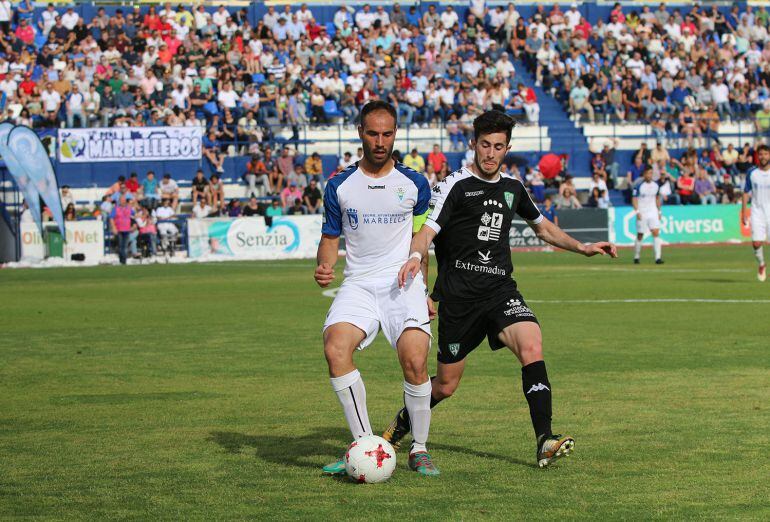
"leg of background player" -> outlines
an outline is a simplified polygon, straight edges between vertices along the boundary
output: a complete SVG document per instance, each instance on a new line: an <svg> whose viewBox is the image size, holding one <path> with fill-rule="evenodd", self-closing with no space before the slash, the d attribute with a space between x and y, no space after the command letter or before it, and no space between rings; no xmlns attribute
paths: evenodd
<svg viewBox="0 0 770 522"><path fill-rule="evenodd" d="M339 399L354 439L372 434L366 404L366 391L359 372L354 366L352 355L355 349L365 338L365 333L350 323L337 323L327 328L324 335L324 351L329 367L331 384Z"/></svg>
<svg viewBox="0 0 770 522"><path fill-rule="evenodd" d="M765 270L765 263L763 251L763 243L759 241L753 241L752 244L754 251L755 258L757 259L758 265L758 278L760 281L764 281L766 277Z"/></svg>
<svg viewBox="0 0 770 522"><path fill-rule="evenodd" d="M545 364L542 357L542 339L539 324L532 322L519 322L506 327L499 335L500 340L516 355L522 365L522 378L523 390L529 406L532 423L537 437L537 462L540 467L545 467L555 460L570 453L575 444L571 436L553 435L551 429L551 417L552 407L550 383L547 376Z"/></svg>
<svg viewBox="0 0 770 522"><path fill-rule="evenodd" d="M398 357L404 373L404 401L411 420L411 429L413 437L411 452L420 451L426 451L426 444L428 436L430 423L431 382L428 376L427 367L427 357L429 349L430 338L423 330L411 328L404 331L399 338L397 344Z"/></svg>
<svg viewBox="0 0 770 522"><path fill-rule="evenodd" d="M634 263L638 263L640 258L642 246L643 234L639 234L638 233L634 244Z"/></svg>
<svg viewBox="0 0 770 522"><path fill-rule="evenodd" d="M656 263L661 264L662 262L662 239L659 235L659 228L651 231L653 238L654 254Z"/></svg>

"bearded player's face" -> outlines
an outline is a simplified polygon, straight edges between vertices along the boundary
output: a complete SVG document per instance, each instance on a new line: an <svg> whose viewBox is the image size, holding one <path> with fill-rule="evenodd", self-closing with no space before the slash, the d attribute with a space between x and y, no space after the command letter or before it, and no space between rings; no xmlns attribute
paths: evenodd
<svg viewBox="0 0 770 522"><path fill-rule="evenodd" d="M362 141L363 152L367 162L374 166L383 166L391 157L396 136L396 121L388 111L384 110L376 110L366 116L365 120L359 128L359 135Z"/></svg>
<svg viewBox="0 0 770 522"><path fill-rule="evenodd" d="M507 153L510 149L506 133L501 132L482 135L478 140L474 140L471 144L475 154L474 162L480 173L487 177L491 177L497 174Z"/></svg>
<svg viewBox="0 0 770 522"><path fill-rule="evenodd" d="M758 158L760 166L763 170L767 169L770 162L770 150L769 150L763 148L758 151Z"/></svg>

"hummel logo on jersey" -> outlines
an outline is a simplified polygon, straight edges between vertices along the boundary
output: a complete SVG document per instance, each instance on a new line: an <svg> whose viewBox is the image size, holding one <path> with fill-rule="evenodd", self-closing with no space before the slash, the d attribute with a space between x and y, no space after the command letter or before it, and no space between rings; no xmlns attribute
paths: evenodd
<svg viewBox="0 0 770 522"><path fill-rule="evenodd" d="M385 189L385 185L367 185L368 189L372 190L377 189Z"/></svg>
<svg viewBox="0 0 770 522"><path fill-rule="evenodd" d="M537 383L539 384L534 385L528 390L526 394L528 395L530 393L534 391L535 392L546 390L550 391L550 389L542 383Z"/></svg>
<svg viewBox="0 0 770 522"><path fill-rule="evenodd" d="M479 257L480 255L479 261L483 264L488 264L491 260L491 251L487 250L486 254L481 252L482 251L478 251Z"/></svg>
<svg viewBox="0 0 770 522"><path fill-rule="evenodd" d="M448 348L454 357L455 356L456 356L459 351L460 347L459 343L448 344Z"/></svg>

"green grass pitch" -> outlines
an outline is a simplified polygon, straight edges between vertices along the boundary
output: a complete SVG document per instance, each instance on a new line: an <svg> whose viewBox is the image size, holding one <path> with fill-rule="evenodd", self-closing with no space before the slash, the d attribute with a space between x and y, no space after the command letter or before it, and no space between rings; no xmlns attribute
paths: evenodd
<svg viewBox="0 0 770 522"><path fill-rule="evenodd" d="M519 287L542 322L546 360L554 393L554 429L576 437L576 453L547 471L535 468L535 448L517 362L511 353L480 347L469 357L466 375L456 395L435 409L429 445L443 475L433 480L409 472L402 452L393 479L383 485L358 485L322 476L319 468L339 455L350 435L329 383L321 343L321 325L330 302L312 282L313 261L139 266L43 270L2 270L0 279L0 518L99 519L439 520L628 519L770 519L770 283L758 284L750 246L740 246L666 249L666 266L654 266L648 249L642 266L633 266L627 249L618 260L584 258L564 253L515 253L513 257ZM401 403L402 379L395 355L380 336L374 345L355 357L367 386L369 413L376 431L383 429ZM435 369L435 346L429 367Z"/></svg>

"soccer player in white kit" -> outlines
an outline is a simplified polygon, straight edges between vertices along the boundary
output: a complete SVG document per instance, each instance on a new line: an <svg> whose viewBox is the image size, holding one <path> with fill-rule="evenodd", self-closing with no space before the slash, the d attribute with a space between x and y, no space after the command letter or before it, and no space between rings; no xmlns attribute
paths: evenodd
<svg viewBox="0 0 770 522"><path fill-rule="evenodd" d="M635 249L634 264L639 264L644 235L649 231L652 235L655 260L655 264L663 264L662 255L662 238L660 238L660 224L662 200L659 193L659 185L652 180L653 171L651 166L647 166L643 172L643 178L633 191L632 204L636 213L636 220L637 236L635 242Z"/></svg>
<svg viewBox="0 0 770 522"><path fill-rule="evenodd" d="M430 318L425 281L427 269L407 287L399 288L397 277L400 267L407 260L413 233L420 228L427 218L431 196L430 186L424 176L392 159L392 151L395 140L397 116L395 108L386 102L372 100L361 111L358 130L363 146L363 158L329 180L325 190L322 236L318 249L315 278L320 287L327 287L334 278L333 267L337 260L340 234L345 236L346 261L345 278L327 315L324 326L324 352L328 363L332 387L338 396L354 440L372 434L367 411L365 386L353 361L353 353L371 344L380 329L396 351L403 370L405 406L418 421L411 426L415 443L410 450L409 467L425 476L439 474L425 445L429 433L431 385L427 370L427 357L430 345ZM326 474L345 474L344 459L323 467Z"/></svg>
<svg viewBox="0 0 770 522"><path fill-rule="evenodd" d="M752 245L758 264L757 278L762 283L766 280L766 265L763 252L763 243L768 240L768 231L770 231L770 149L767 145L763 144L757 147L759 166L749 171L746 177L742 200L741 219L745 226L747 222L747 203L751 200L750 224L751 228Z"/></svg>

